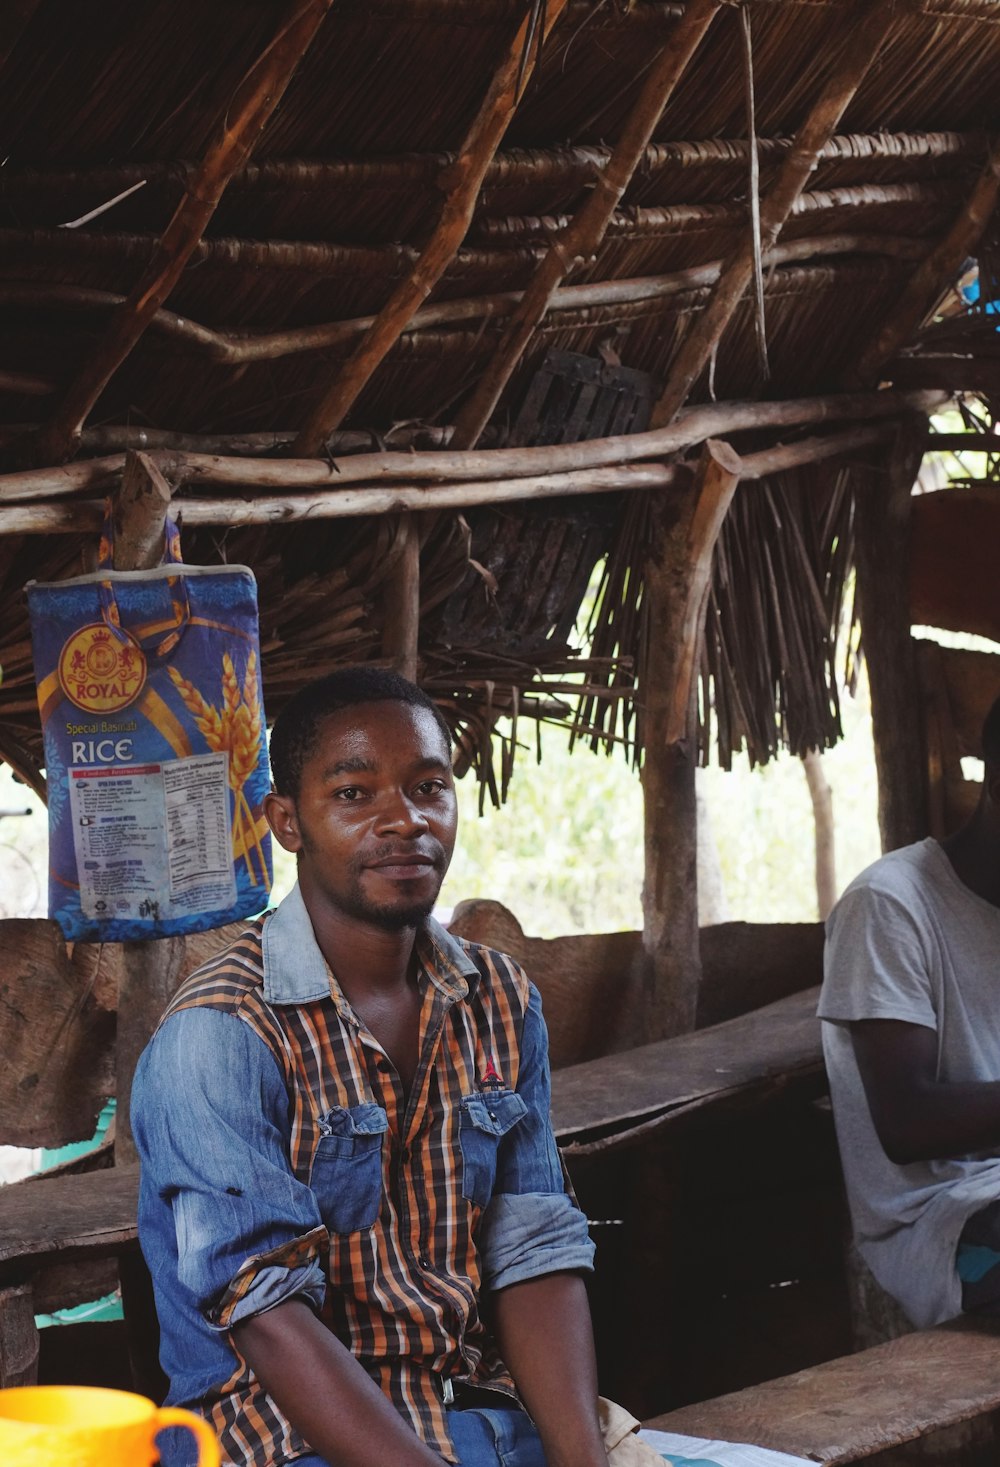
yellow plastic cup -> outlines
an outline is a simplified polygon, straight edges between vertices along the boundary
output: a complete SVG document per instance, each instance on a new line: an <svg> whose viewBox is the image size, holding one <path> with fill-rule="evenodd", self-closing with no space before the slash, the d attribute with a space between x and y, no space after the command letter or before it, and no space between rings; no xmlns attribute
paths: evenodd
<svg viewBox="0 0 1000 1467"><path fill-rule="evenodd" d="M220 1467L220 1447L211 1429L202 1418L180 1408L158 1408L144 1396L110 1389L70 1386L43 1386L0 1389L0 1462L5 1467L152 1467L158 1460L154 1436L165 1427L182 1426L194 1433L198 1447L198 1467Z"/></svg>

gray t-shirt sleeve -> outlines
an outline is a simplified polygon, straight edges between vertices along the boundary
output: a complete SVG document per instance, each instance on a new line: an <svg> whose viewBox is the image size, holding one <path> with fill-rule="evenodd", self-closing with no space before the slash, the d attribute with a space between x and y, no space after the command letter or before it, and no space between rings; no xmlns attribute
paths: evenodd
<svg viewBox="0 0 1000 1467"><path fill-rule="evenodd" d="M914 916L899 898L863 885L846 892L828 921L824 963L824 979L818 1011L820 1019L843 1023L867 1019L893 1019L938 1029L926 944Z"/></svg>

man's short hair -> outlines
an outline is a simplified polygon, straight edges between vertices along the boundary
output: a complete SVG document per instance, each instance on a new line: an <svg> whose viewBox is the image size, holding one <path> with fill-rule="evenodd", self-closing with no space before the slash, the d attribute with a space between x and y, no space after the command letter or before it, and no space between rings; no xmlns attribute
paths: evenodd
<svg viewBox="0 0 1000 1467"><path fill-rule="evenodd" d="M394 672L374 667L344 668L307 684L293 695L274 722L270 743L270 764L274 787L279 794L298 799L303 767L317 745L321 723L329 716L358 705L391 701L425 709L431 713L441 731L446 747L451 750L451 733L436 703L418 686Z"/></svg>
<svg viewBox="0 0 1000 1467"><path fill-rule="evenodd" d="M1000 696L993 703L986 716L983 727L981 739L981 744L984 761L987 766L1000 769Z"/></svg>

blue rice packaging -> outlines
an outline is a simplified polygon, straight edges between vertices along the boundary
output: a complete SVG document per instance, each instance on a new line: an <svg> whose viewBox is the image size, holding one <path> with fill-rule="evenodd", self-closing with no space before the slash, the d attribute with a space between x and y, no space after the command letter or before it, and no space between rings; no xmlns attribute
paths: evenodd
<svg viewBox="0 0 1000 1467"><path fill-rule="evenodd" d="M151 570L115 573L109 513L95 573L55 583L29 583L27 590L49 796L49 911L69 941L120 941L163 937L204 930L255 914L266 908L272 880L271 841L261 805L269 788L265 719L261 689L256 582L247 566L200 567L182 563L177 527L168 519L163 564Z"/></svg>

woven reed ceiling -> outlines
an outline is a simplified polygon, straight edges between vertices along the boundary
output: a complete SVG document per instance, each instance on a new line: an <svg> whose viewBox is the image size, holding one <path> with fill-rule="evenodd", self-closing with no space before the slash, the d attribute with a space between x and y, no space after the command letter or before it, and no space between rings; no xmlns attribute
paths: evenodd
<svg viewBox="0 0 1000 1467"><path fill-rule="evenodd" d="M168 299L89 408L77 458L107 450L97 430L124 427L187 435L281 434L286 449L360 338L354 327L320 350L262 349L253 360L225 360L251 336L371 316L413 269L438 217L449 167L529 6L525 0L334 0L244 167L235 173ZM51 420L144 268L223 122L239 105L243 80L296 6L272 0L17 0L0 20L0 442L8 470L30 465L34 428ZM762 381L750 296L735 309L714 357L715 397L784 399L839 390L926 251L945 233L973 189L1000 123L1000 4L995 0L900 0L875 61L856 90L779 237L800 256L766 270L764 289L770 380ZM485 176L466 237L429 297L430 305L526 289L550 244L584 204L623 130L650 66L684 16L684 6L649 0L567 0ZM566 285L658 277L725 258L747 231L750 185L742 7L725 4L693 54L595 254L572 267ZM392 527L330 522L300 530L190 535L191 558L251 558L267 591L274 697L325 649L330 662L379 653L379 583L391 561ZM792 0L747 0L762 197L767 191L865 6ZM464 532L448 520L424 546L425 675L448 692L497 674L497 652L511 660L510 686L527 688L549 645L554 677L564 675L566 607L549 596L505 619L501 583L492 632L456 653L448 595L486 595L467 565ZM358 394L341 426L384 438L403 424L446 430L498 347L505 315L467 319L406 331ZM548 348L599 354L664 381L708 294L706 289L550 310L511 377L485 442L499 442ZM3 542L0 714L25 747L36 747L18 589L28 573L64 574L79 566L77 548L61 536ZM620 502L592 499L525 516L519 535L504 534L509 554L529 555L575 515L595 562L620 530ZM580 540L540 560L560 595L580 598ZM488 558L497 528L479 530L473 513L473 555ZM138 190L87 222L65 228L140 181ZM708 372L700 372L688 401L709 398ZM337 627L317 636L317 602Z"/></svg>

